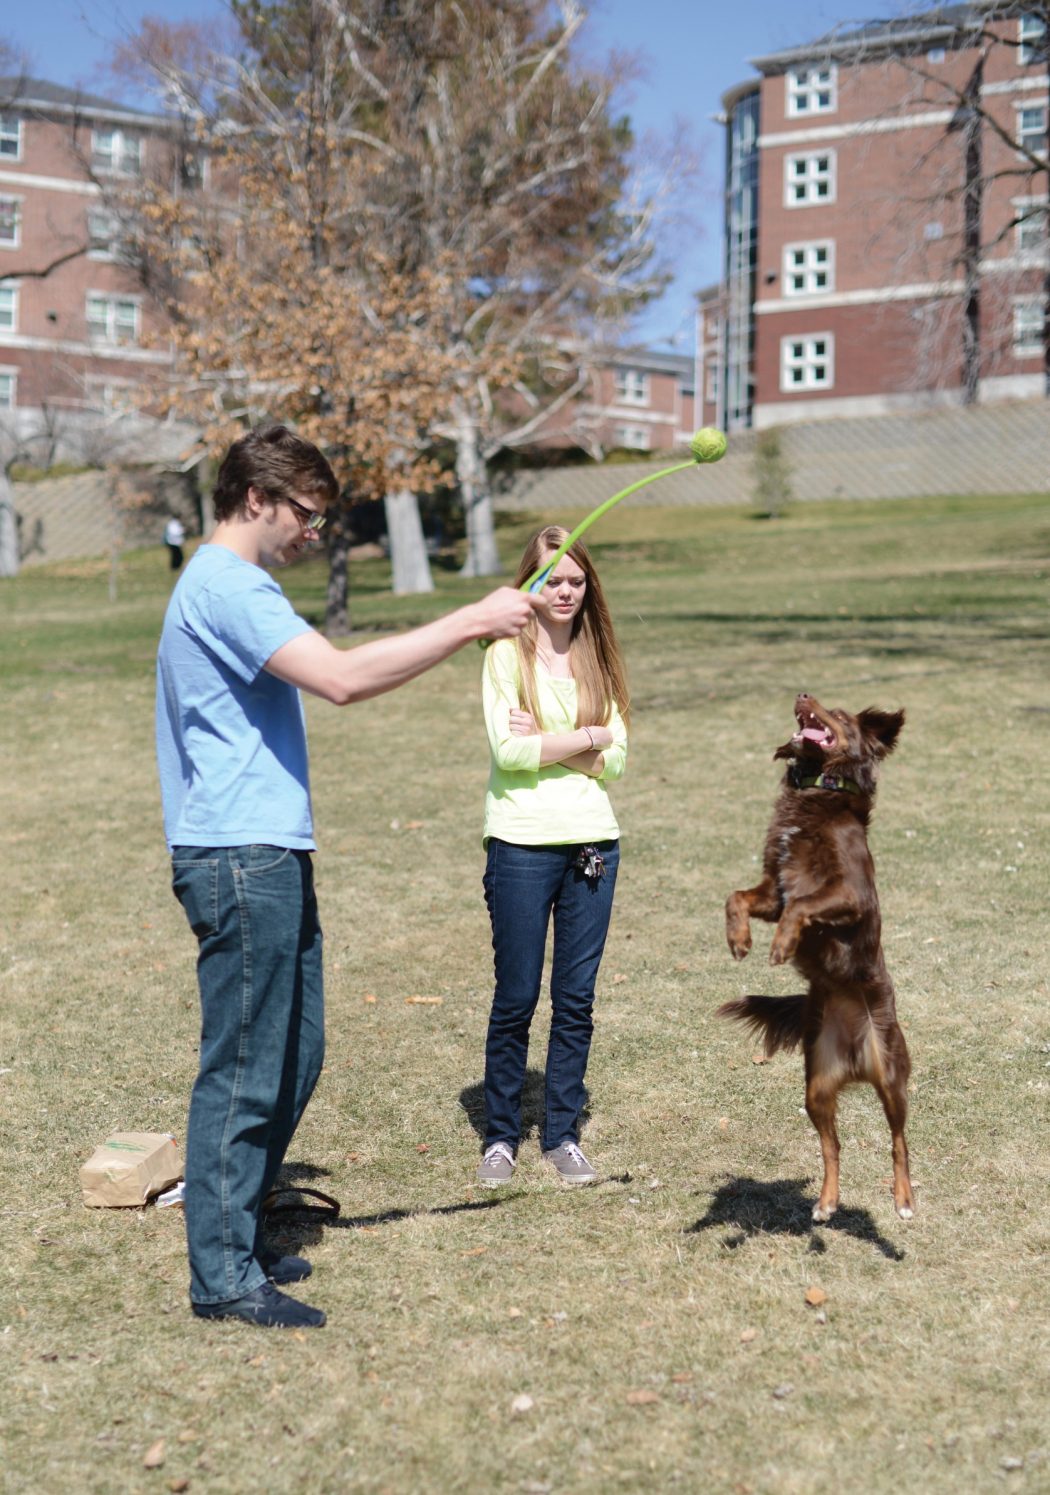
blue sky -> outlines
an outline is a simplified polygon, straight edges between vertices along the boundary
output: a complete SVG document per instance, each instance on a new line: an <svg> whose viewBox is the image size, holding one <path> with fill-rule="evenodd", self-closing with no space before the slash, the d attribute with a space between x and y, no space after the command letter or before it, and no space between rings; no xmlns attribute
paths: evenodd
<svg viewBox="0 0 1050 1495"><path fill-rule="evenodd" d="M669 135L676 120L686 121L700 161L700 174L684 206L692 224L674 238L674 284L637 326L637 335L652 346L688 352L692 349L693 292L719 278L722 128L711 120L726 89L754 75L747 58L813 39L841 23L874 18L911 8L898 3L886 6L855 0L734 0L722 6L699 0L589 0L590 16L582 34L583 50L601 59L611 50L640 54L643 71L621 102L639 134ZM163 15L168 20L212 18L224 12L223 0L24 0L0 21L0 35L28 54L32 73L58 83L112 93L112 86L100 86L99 69L113 43L147 15Z"/></svg>

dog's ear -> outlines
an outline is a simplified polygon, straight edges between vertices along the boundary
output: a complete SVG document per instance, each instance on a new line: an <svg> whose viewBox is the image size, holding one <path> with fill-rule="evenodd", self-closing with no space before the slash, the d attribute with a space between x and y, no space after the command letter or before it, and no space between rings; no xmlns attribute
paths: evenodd
<svg viewBox="0 0 1050 1495"><path fill-rule="evenodd" d="M861 730L865 737L875 742L878 756L884 756L893 750L905 719L905 711L887 712L872 708L867 708L859 714L857 720Z"/></svg>

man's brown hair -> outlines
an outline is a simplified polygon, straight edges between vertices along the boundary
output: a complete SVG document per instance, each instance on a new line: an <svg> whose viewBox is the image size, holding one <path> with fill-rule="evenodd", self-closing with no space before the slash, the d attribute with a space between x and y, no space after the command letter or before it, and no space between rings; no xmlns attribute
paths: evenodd
<svg viewBox="0 0 1050 1495"><path fill-rule="evenodd" d="M314 444L301 438L280 423L253 429L230 446L219 469L213 502L216 519L220 521L245 513L249 488L254 487L274 503L301 495L315 496L331 503L339 496L339 484L325 456Z"/></svg>

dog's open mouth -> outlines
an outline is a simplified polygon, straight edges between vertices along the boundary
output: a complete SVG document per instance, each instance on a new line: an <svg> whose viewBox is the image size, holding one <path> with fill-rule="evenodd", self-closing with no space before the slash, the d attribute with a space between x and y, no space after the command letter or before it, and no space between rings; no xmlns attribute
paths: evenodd
<svg viewBox="0 0 1050 1495"><path fill-rule="evenodd" d="M800 711L797 715L798 731L792 736L792 743L800 745L809 741L823 750L830 750L836 746L837 738L832 729L820 721L815 714Z"/></svg>

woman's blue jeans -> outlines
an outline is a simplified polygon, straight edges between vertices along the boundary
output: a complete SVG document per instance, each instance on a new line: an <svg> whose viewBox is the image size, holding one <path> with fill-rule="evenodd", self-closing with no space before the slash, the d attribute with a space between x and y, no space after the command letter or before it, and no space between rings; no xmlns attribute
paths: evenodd
<svg viewBox="0 0 1050 1495"><path fill-rule="evenodd" d="M266 1279L257 1256L261 1238L261 1205L276 1179L287 1148L319 1076L323 1057L322 940L309 853L262 844L228 848L174 847L172 855L173 887L199 943L198 974L202 1016L199 1071L191 1096L187 1134L185 1212L193 1303L210 1304L238 1299L263 1285Z"/></svg>
<svg viewBox="0 0 1050 1495"><path fill-rule="evenodd" d="M548 928L553 914L554 936L551 976L552 1015L545 1078L545 1115L541 1143L544 1152L578 1138L579 1122L586 1098L584 1081L593 1027L592 1013L596 979L608 931L619 858L617 841L599 843L607 875L589 880L574 866L579 846L524 846L491 838L483 886L492 926L495 961L495 990L487 1037L485 1067L486 1147L501 1141L515 1149L520 1137L522 1095L526 1073L530 1024L539 998Z"/></svg>

